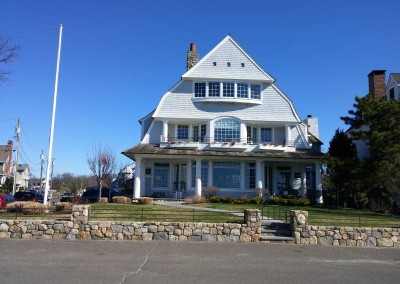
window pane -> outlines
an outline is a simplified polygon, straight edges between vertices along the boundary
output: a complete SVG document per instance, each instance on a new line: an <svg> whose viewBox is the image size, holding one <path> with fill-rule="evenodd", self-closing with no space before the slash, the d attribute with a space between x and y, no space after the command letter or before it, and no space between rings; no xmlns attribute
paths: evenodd
<svg viewBox="0 0 400 284"><path fill-rule="evenodd" d="M178 125L177 134L177 139L188 139L189 127L188 125Z"/></svg>
<svg viewBox="0 0 400 284"><path fill-rule="evenodd" d="M201 166L202 167L201 172L201 176L202 186L203 188L208 186L208 161L202 161ZM196 162L192 162L191 183L193 184L190 186L195 187L196 185Z"/></svg>
<svg viewBox="0 0 400 284"><path fill-rule="evenodd" d="M254 99L261 99L261 89L260 85L251 84L251 98Z"/></svg>
<svg viewBox="0 0 400 284"><path fill-rule="evenodd" d="M206 95L206 86L204 82L199 82L201 83L195 83L195 87L194 92L195 97L205 97Z"/></svg>
<svg viewBox="0 0 400 284"><path fill-rule="evenodd" d="M213 165L213 184L218 187L221 188L240 188L240 163L218 162L214 162Z"/></svg>
<svg viewBox="0 0 400 284"><path fill-rule="evenodd" d="M209 82L209 97L219 97L220 95L220 83L218 82Z"/></svg>
<svg viewBox="0 0 400 284"><path fill-rule="evenodd" d="M154 171L154 179L153 184L154 182L154 187L168 187L169 181L169 165L167 164L155 164Z"/></svg>
<svg viewBox="0 0 400 284"><path fill-rule="evenodd" d="M222 118L218 120L217 120L215 124L214 137L215 141L218 142L233 142L231 141L239 142L240 140L240 123L237 121L233 119L229 118Z"/></svg>
<svg viewBox="0 0 400 284"><path fill-rule="evenodd" d="M232 83L224 82L223 85L223 97L234 97L234 83Z"/></svg>
<svg viewBox="0 0 400 284"><path fill-rule="evenodd" d="M270 128L261 128L261 142L272 142L272 129Z"/></svg>
<svg viewBox="0 0 400 284"><path fill-rule="evenodd" d="M247 127L247 143L250 144L256 144L257 142L257 129L256 127L248 126Z"/></svg>
<svg viewBox="0 0 400 284"><path fill-rule="evenodd" d="M245 183L246 189L255 189L256 187L256 179L255 174L256 172L255 167L255 163L246 163L245 168Z"/></svg>
<svg viewBox="0 0 400 284"><path fill-rule="evenodd" d="M242 98L248 98L248 84L246 83L237 83L237 97Z"/></svg>

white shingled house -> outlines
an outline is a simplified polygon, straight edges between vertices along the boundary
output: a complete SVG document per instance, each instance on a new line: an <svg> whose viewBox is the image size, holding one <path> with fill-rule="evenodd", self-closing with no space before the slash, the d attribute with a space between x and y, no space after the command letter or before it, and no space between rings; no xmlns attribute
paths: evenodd
<svg viewBox="0 0 400 284"><path fill-rule="evenodd" d="M318 138L318 119L310 116L301 121L290 98L277 87L275 79L256 63L250 56L229 34L203 58L199 61L195 45L191 44L188 54L187 71L176 85L164 94L155 110L139 120L142 128L141 143L122 153L136 162L134 192L134 198L145 196L180 198L202 194L202 190L209 186L218 187L220 196L243 197L253 197L255 190L259 188L268 189L272 195L294 195L305 197L309 189L317 190L317 202L322 202L321 162L322 156L320 150L321 142Z"/></svg>

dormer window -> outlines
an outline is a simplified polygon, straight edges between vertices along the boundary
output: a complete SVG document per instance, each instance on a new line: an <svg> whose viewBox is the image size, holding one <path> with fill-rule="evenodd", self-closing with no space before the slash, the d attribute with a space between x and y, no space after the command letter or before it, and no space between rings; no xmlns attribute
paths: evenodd
<svg viewBox="0 0 400 284"><path fill-rule="evenodd" d="M206 83L204 82L197 82L199 83L195 83L194 92L195 97L206 97Z"/></svg>
<svg viewBox="0 0 400 284"><path fill-rule="evenodd" d="M209 85L209 89L208 96L211 97L219 97L220 95L220 82L209 82L208 85Z"/></svg>
<svg viewBox="0 0 400 284"><path fill-rule="evenodd" d="M232 82L223 82L223 97L234 97L235 95L234 88L235 90L234 86L234 83Z"/></svg>
<svg viewBox="0 0 400 284"><path fill-rule="evenodd" d="M254 99L261 99L261 89L260 85L256 84L252 84L250 85L251 87L251 98Z"/></svg>

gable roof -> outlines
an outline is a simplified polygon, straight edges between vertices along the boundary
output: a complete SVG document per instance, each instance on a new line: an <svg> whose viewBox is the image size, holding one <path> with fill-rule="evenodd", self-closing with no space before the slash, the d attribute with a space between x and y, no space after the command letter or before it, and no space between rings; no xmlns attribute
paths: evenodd
<svg viewBox="0 0 400 284"><path fill-rule="evenodd" d="M396 84L400 84L400 73L390 73L390 76L398 83Z"/></svg>
<svg viewBox="0 0 400 284"><path fill-rule="evenodd" d="M236 79L258 81L272 83L276 80L273 77L260 67L250 56L229 34L193 67L182 76L182 79L229 79L231 80Z"/></svg>
<svg viewBox="0 0 400 284"><path fill-rule="evenodd" d="M26 170L27 168L29 171L29 165L27 164L19 164L18 167L17 171L20 172L22 172Z"/></svg>
<svg viewBox="0 0 400 284"><path fill-rule="evenodd" d="M7 161L7 160L9 156L10 151L9 150L9 146L5 145L0 145L0 161L3 162Z"/></svg>

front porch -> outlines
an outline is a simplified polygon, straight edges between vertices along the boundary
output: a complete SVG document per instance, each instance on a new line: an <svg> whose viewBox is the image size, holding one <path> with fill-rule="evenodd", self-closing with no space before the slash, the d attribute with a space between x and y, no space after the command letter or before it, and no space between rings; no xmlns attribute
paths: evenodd
<svg viewBox="0 0 400 284"><path fill-rule="evenodd" d="M307 190L314 189L321 192L322 188L321 181L321 163L313 161L280 161L263 158L235 157L206 157L200 158L196 156L179 157L169 156L137 156L136 160L134 198L138 198L142 196L151 196L161 198L185 198L191 196L201 196L205 188L213 186L218 188L218 195L236 198L247 197L254 197L258 188L268 189L269 194L276 196L292 195L298 197L307 197ZM317 202L322 203L321 196Z"/></svg>

